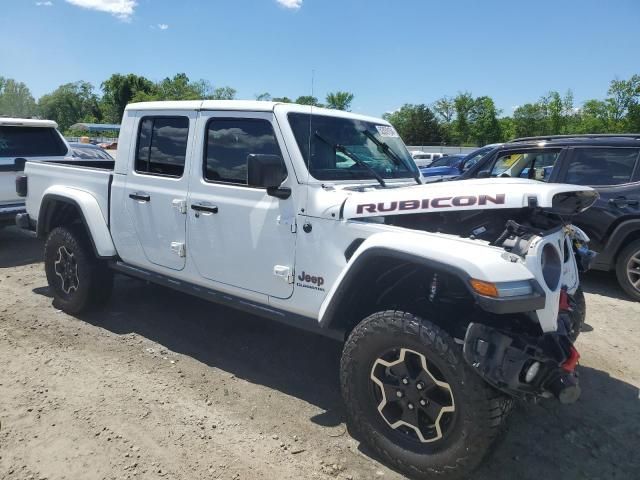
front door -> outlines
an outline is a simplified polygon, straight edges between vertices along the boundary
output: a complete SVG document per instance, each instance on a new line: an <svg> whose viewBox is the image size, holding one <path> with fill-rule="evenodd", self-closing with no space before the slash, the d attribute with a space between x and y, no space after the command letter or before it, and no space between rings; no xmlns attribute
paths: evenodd
<svg viewBox="0 0 640 480"><path fill-rule="evenodd" d="M174 112L168 111L141 115L138 121L137 138L135 148L134 171L127 175L125 197L126 210L134 226L137 237L149 265L142 265L149 267L159 266L179 271L185 267L186 217L186 201L188 186L188 172L185 166L189 153L196 117L196 112Z"/></svg>
<svg viewBox="0 0 640 480"><path fill-rule="evenodd" d="M293 271L295 247L294 198L281 199L268 195L266 189L251 186L248 155L265 155L278 156L286 165L291 163L283 157L287 150L279 147L283 142L272 112L203 112L198 120L198 158L191 173L187 227L188 231L188 254L199 274L216 289L215 282L279 298L288 298L293 292ZM283 187L294 181L290 168L290 176L283 175Z"/></svg>

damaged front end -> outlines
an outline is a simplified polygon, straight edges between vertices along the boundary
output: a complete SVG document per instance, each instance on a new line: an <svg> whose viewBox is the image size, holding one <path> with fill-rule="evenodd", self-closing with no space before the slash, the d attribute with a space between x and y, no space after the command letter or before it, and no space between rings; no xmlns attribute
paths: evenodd
<svg viewBox="0 0 640 480"><path fill-rule="evenodd" d="M463 355L466 361L491 385L515 397L531 399L541 396L555 396L562 403L573 403L581 395L576 368L579 355L568 336L561 333L548 333L536 337L518 334L477 323L471 323L468 328L464 341Z"/></svg>

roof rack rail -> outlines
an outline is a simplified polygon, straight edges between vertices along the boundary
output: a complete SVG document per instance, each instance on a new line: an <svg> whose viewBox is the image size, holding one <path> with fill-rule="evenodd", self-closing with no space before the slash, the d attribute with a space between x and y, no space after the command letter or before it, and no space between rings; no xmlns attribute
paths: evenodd
<svg viewBox="0 0 640 480"><path fill-rule="evenodd" d="M623 138L640 139L640 133L636 134L585 134L563 135L531 136L533 137L523 137L510 140L506 143L512 143L532 141L542 141L563 139L580 138Z"/></svg>

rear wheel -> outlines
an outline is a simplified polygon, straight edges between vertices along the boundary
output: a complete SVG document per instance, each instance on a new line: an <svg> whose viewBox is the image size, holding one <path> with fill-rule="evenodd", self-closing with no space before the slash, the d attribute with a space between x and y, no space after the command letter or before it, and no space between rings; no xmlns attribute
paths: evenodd
<svg viewBox="0 0 640 480"><path fill-rule="evenodd" d="M637 301L640 301L640 240L636 240L623 249L618 256L616 267L616 273L619 284L624 289L627 294Z"/></svg>
<svg viewBox="0 0 640 480"><path fill-rule="evenodd" d="M54 299L54 306L68 313L77 314L91 307L95 307L107 301L111 293L113 281L113 275L104 262L96 258L85 232L81 226L56 227L49 233L45 246L45 270L50 289Z"/></svg>
<svg viewBox="0 0 640 480"><path fill-rule="evenodd" d="M385 311L368 316L354 329L345 345L341 363L341 379L342 391L351 424L357 434L388 464L414 478L432 478L436 476L454 478L465 475L478 465L487 452L511 406L511 400L485 383L463 360L461 349L448 334L432 323L409 313L398 311Z"/></svg>

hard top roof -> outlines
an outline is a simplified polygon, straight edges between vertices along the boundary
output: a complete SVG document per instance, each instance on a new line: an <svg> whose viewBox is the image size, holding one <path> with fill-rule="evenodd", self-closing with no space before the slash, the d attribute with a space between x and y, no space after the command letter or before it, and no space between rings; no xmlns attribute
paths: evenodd
<svg viewBox="0 0 640 480"><path fill-rule="evenodd" d="M57 128L58 126L56 122L51 120L29 119L21 118L4 117L0 116L0 126L8 126L31 127L40 127Z"/></svg>
<svg viewBox="0 0 640 480"><path fill-rule="evenodd" d="M311 112L315 115L328 115L363 120L385 125L389 123L376 117L357 114L350 112L290 103L258 101L254 100L188 100L186 101L161 101L132 103L126 106L126 110L133 111L178 110L192 111L211 110L234 111L271 112L278 108L282 108L287 112L304 113L308 114Z"/></svg>

